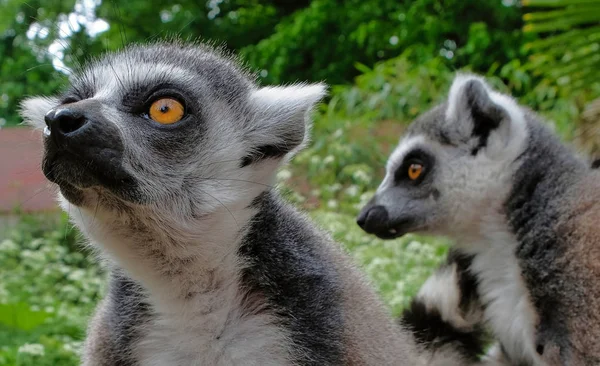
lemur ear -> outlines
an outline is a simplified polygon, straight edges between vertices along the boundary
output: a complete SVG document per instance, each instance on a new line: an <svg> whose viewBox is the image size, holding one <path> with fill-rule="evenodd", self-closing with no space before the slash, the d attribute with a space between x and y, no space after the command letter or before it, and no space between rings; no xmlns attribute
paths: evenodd
<svg viewBox="0 0 600 366"><path fill-rule="evenodd" d="M517 119L522 119L522 114L515 102L509 97L496 92L489 87L482 78L471 75L458 75L454 80L450 90L446 120L455 127L462 136L478 138L479 142L475 150L487 146L490 134L494 136L493 142L497 145L507 145L511 131L511 122Z"/></svg>
<svg viewBox="0 0 600 366"><path fill-rule="evenodd" d="M298 84L289 86L265 87L253 91L249 100L253 118L249 125L246 135L251 144L249 154L244 160L243 165L248 165L261 160L271 158L281 158L300 149L307 140L311 123L310 115L316 104L326 95L326 86L322 84Z"/></svg>
<svg viewBox="0 0 600 366"><path fill-rule="evenodd" d="M59 104L58 98L48 97L32 97L22 101L20 104L20 108L19 112L25 123L30 126L36 129L43 129L45 125L44 117L50 110Z"/></svg>

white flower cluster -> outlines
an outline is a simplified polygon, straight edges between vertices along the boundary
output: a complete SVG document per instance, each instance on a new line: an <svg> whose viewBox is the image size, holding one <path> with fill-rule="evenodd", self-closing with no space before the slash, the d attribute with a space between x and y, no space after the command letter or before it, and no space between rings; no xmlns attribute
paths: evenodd
<svg viewBox="0 0 600 366"><path fill-rule="evenodd" d="M27 354L33 356L44 356L45 352L44 346L41 344L28 344L28 343L19 347L18 352L18 353L23 354Z"/></svg>

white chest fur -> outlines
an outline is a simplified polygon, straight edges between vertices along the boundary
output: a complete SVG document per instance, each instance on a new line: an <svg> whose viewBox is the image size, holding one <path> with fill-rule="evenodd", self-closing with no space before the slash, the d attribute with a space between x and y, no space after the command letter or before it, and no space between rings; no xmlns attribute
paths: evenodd
<svg viewBox="0 0 600 366"><path fill-rule="evenodd" d="M273 317L265 313L247 314L238 306L239 302L231 298L232 294L215 293L198 296L187 304L176 305L168 311L164 311L141 328L142 337L135 348L136 357L142 365L154 366L171 365L183 366L196 365L289 365L289 346L287 334L283 328L275 324Z"/></svg>
<svg viewBox="0 0 600 366"><path fill-rule="evenodd" d="M495 335L509 354L518 360L522 360L537 366L544 364L538 356L535 349L535 329L537 322L537 315L531 301L521 273L521 269L515 256L516 238L506 230L496 230L493 235L489 235L485 241L475 246L475 256L470 268L479 280L478 288L481 299L486 306L484 316L494 331Z"/></svg>
<svg viewBox="0 0 600 366"><path fill-rule="evenodd" d="M202 223L195 226L202 235L184 230L160 229L153 235L144 231L131 233L127 225L105 225L109 215L101 210L93 214L81 209L83 214L75 219L79 227L98 243L110 257L114 261L145 288L152 309L150 319L142 324L134 324L139 336L131 346L133 358L142 366L290 365L292 345L288 332L265 307L264 299L257 296L254 300L241 285L239 279L243 266L236 254L239 244L237 231L230 230L232 217L228 211L213 215L214 222ZM186 233L179 236L178 245L169 245L157 241L161 234L173 232ZM252 210L240 210L235 217L240 222L246 221L252 214ZM197 238L203 238L202 243L197 242Z"/></svg>

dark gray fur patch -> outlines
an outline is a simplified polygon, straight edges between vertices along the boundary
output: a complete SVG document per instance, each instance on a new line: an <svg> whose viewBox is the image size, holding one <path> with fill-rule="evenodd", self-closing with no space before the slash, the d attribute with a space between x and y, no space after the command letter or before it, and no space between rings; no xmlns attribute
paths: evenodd
<svg viewBox="0 0 600 366"><path fill-rule="evenodd" d="M437 309L429 309L420 298L413 298L409 308L405 309L400 320L401 323L413 332L415 339L422 345L431 350L440 349L449 345L469 360L476 361L483 353L487 341L485 331L480 323L470 330L459 329L451 323L443 319L441 315ZM451 248L446 261L441 267L440 271L456 263L457 269L459 295L461 299L459 306L462 312L466 312L471 306L479 306L479 297L477 291L477 280L469 270L473 257Z"/></svg>
<svg viewBox="0 0 600 366"><path fill-rule="evenodd" d="M76 139L68 139L61 133L54 131L49 139L44 140L45 153L42 165L43 172L50 181L59 184L62 192L73 203L79 202L80 191L74 186L85 187L101 185L109 189L116 195L121 198L132 202L141 203L138 184L134 177L122 167L122 161L124 146L122 137L117 127L106 119L100 111L102 105L96 100L86 100L78 103L66 105L65 108L71 110L74 115L80 116L86 122L77 131Z"/></svg>
<svg viewBox="0 0 600 366"><path fill-rule="evenodd" d="M207 44L183 42L176 40L168 42L158 42L154 44L148 44L132 45L116 53L106 55L94 61L78 72L72 81L71 90L65 95L75 95L81 98L88 97L95 92L94 87L96 76L93 70L105 66L112 69L116 64L120 67L134 67L140 63L154 64L158 62L176 67L185 67L195 74L203 76L204 81L211 90L212 96L226 102L232 102L244 95L254 83L256 77L240 66L241 62L228 53L222 48L214 48ZM142 88L146 85L137 85ZM135 91L135 85L131 85Z"/></svg>
<svg viewBox="0 0 600 366"><path fill-rule="evenodd" d="M473 147L477 145L478 138L474 139L472 134L465 135L460 133L460 130L451 125L447 124L445 115L448 108L448 103L446 102L434 107L420 116L407 127L407 135L414 136L422 135L433 141L436 141L443 145L450 147L459 149L467 152L471 152Z"/></svg>
<svg viewBox="0 0 600 366"><path fill-rule="evenodd" d="M240 168L247 166L264 159L273 158L280 158L284 156L291 151L284 147L272 145L264 145L257 148L250 154L244 157L241 162Z"/></svg>
<svg viewBox="0 0 600 366"><path fill-rule="evenodd" d="M407 130L407 134L413 136L424 135L435 141L438 141L446 145L457 145L456 136L450 133L452 131L446 131L439 126L444 126L445 116L445 112L447 108L447 103L442 104L437 106L424 113L408 126Z"/></svg>
<svg viewBox="0 0 600 366"><path fill-rule="evenodd" d="M473 127L472 136L478 138L477 146L473 148L472 155L476 155L479 150L487 146L487 141L491 132L499 126L501 121L506 118L507 114L501 107L493 103L483 85L479 80L472 80L467 83L464 88L467 99L467 105L473 120Z"/></svg>
<svg viewBox="0 0 600 366"><path fill-rule="evenodd" d="M478 286L478 280L472 273L470 269L474 256L466 254L457 249L450 249L447 258L447 265L451 265L455 263L457 267L457 272L459 280L458 284L457 284L461 294L461 300L459 306L463 312L467 311L474 303L479 302L479 296L477 288Z"/></svg>
<svg viewBox="0 0 600 366"><path fill-rule="evenodd" d="M344 324L340 283L334 264L324 255L321 248L325 239L308 225L296 210L282 202L271 192L265 192L255 200L254 204L260 212L255 216L239 251L240 256L251 263L243 272L242 282L249 290L250 294L255 293L266 298L271 310L278 314L284 326L290 329L295 360L298 365L337 365L343 363L344 352L343 334Z"/></svg>
<svg viewBox="0 0 600 366"><path fill-rule="evenodd" d="M108 296L108 307L105 318L101 320L106 322L111 338L108 343L111 347L103 353L108 359L107 364L118 366L134 366L139 363L133 358L132 351L140 336L138 327L146 323L151 316L151 311L140 286L132 280L114 270L111 278Z"/></svg>
<svg viewBox="0 0 600 366"><path fill-rule="evenodd" d="M519 242L516 253L522 269L522 273L540 318L540 324L537 330L536 345L542 346L550 340L560 347L562 360L568 362L569 336L564 314L570 314L570 303L585 300L572 298L579 296L572 284L565 281L565 271L561 259L569 242L568 233L558 233L555 229L558 221L564 213L564 193L589 167L586 163L580 160L531 114L526 114L530 135L526 150L519 158L522 164L514 176L513 189L505 205L508 220Z"/></svg>

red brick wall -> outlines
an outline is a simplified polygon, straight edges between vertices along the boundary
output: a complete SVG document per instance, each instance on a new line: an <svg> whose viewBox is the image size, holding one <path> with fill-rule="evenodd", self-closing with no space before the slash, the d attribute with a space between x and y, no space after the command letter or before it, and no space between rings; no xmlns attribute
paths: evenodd
<svg viewBox="0 0 600 366"><path fill-rule="evenodd" d="M12 211L16 208L28 212L34 212L56 210L58 206L54 200L54 189L41 172L42 150L41 136L39 132L26 128L5 128L0 130L0 213Z"/></svg>

